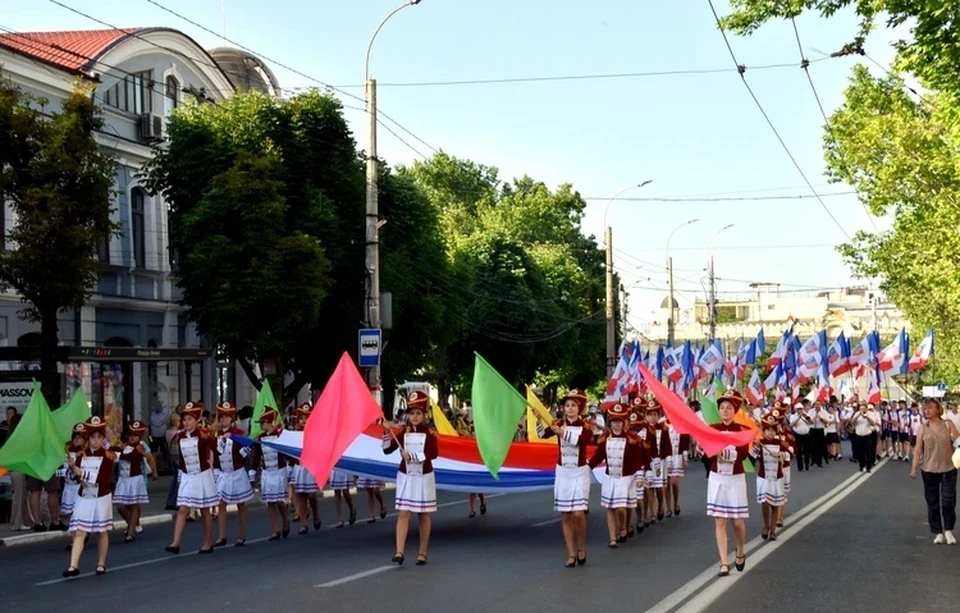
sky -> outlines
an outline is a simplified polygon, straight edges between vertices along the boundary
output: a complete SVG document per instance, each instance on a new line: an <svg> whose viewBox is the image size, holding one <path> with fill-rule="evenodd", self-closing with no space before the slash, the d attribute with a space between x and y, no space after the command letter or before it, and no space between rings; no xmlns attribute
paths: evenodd
<svg viewBox="0 0 960 613"><path fill-rule="evenodd" d="M755 94L810 183L822 197L837 225L817 200L743 86L706 0L425 0L396 14L377 36L371 59L371 75L378 80L378 108L405 128L386 122L403 139L379 129L378 153L391 164L409 164L437 150L499 168L503 180L528 175L551 186L570 182L588 201L583 230L602 239L605 211L612 195L649 179L650 184L622 194L626 198L803 196L787 200L665 202L616 200L609 209L616 266L630 294L630 322L637 326L654 318L665 293L665 251L668 234L690 219L700 220L676 231L671 242L677 300L685 308L704 295L708 242L721 227L735 225L715 237L713 250L719 299L744 295L750 282L780 282L785 290L805 291L870 282L853 279L833 247L858 231L888 228L887 220L872 220L847 185L829 185L823 174L823 119L800 63L801 54L790 22L772 22L750 37L730 36L731 45ZM253 50L271 66L285 90L329 83L361 99L340 95L358 142L365 149L368 136L362 105L365 49L377 25L402 0L156 0L160 4L219 34L213 35L145 0L57 0L117 27L162 26L179 29L207 48L223 45L220 34ZM797 29L815 87L828 114L839 105L855 58L823 59L852 39L858 21L846 12L827 22L811 14L797 19ZM0 27L21 32L104 27L47 0L3 0ZM422 85L450 81L667 72L682 74L459 85ZM882 65L889 65L895 33L880 28L866 43L867 54ZM726 0L714 0L719 13L730 12Z"/></svg>

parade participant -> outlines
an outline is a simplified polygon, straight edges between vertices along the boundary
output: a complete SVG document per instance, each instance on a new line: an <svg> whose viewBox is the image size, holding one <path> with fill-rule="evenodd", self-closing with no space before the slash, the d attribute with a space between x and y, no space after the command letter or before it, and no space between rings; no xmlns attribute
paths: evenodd
<svg viewBox="0 0 960 613"><path fill-rule="evenodd" d="M560 402L563 412L563 418L554 422L545 434L545 438L558 436L558 459L555 476L554 497L554 509L561 513L561 525L567 552L566 568L586 564L586 512L589 506L590 486L590 470L587 464L586 449L592 437L592 431L582 418L587 402L585 394L577 389L572 389Z"/></svg>
<svg viewBox="0 0 960 613"><path fill-rule="evenodd" d="M66 577L74 577L79 575L79 563L88 534L98 534L98 560L95 573L100 576L106 572L106 562L109 545L109 532L113 527L113 505L111 488L113 472L117 457L115 453L105 448L106 423L98 416L93 416L83 425L87 438L87 448L77 454L75 461L70 467L72 478L80 483L80 490L74 506L69 528L73 535L69 567L62 574Z"/></svg>
<svg viewBox="0 0 960 613"><path fill-rule="evenodd" d="M629 431L636 435L640 441L640 456L638 462L638 466L635 477L636 502L635 506L636 516L635 527L631 519L632 510L628 509L627 515L628 531L628 538L633 537L634 533L641 533L648 524L648 518L646 514L645 496L646 484L646 473L650 468L650 441L646 439L640 439L639 433L645 429L646 400L639 396L633 399L629 419Z"/></svg>
<svg viewBox="0 0 960 613"><path fill-rule="evenodd" d="M802 404L798 403L793 406L793 411L789 418L789 424L795 436L796 444L796 455L798 471L809 470L812 456L812 445L810 432L812 427L812 421L806 413Z"/></svg>
<svg viewBox="0 0 960 613"><path fill-rule="evenodd" d="M588 463L592 470L605 461L607 478L601 489L601 504L607 511L607 522L610 548L617 548L619 544L627 541L628 510L636 505L636 490L635 481L639 463L640 451L640 439L625 428L630 411L619 402L608 410L606 420L609 425L609 431L599 437L597 449Z"/></svg>
<svg viewBox="0 0 960 613"><path fill-rule="evenodd" d="M480 514L485 516L487 509L485 495L482 493L471 493L469 496L469 511L468 518L476 518L475 505L478 497L479 498L480 506Z"/></svg>
<svg viewBox="0 0 960 613"><path fill-rule="evenodd" d="M431 515L437 508L436 479L431 462L439 456L437 433L425 423L425 414L430 400L428 395L421 391L413 391L407 398L407 423L396 435L389 429L385 429L382 444L384 454L390 454L400 448L402 459L397 472L396 507L398 513L396 525L396 552L391 561L402 566L405 558L404 554L411 513L417 513L419 524L419 548L416 565L421 566L427 563L429 541L431 529Z"/></svg>
<svg viewBox="0 0 960 613"><path fill-rule="evenodd" d="M213 472L213 459L216 449L216 442L210 432L200 429L200 420L204 408L200 402L189 402L184 405L181 418L183 429L176 435L175 442L179 450L179 481L177 499L178 513L176 518L173 542L164 549L170 553L179 554L183 532L188 516L194 510L199 510L204 526L204 535L203 546L198 553L205 554L213 552L213 527L210 509L218 503L217 487Z"/></svg>
<svg viewBox="0 0 960 613"><path fill-rule="evenodd" d="M379 515L380 519L386 519L387 513L382 493L384 485L383 481L367 477L358 477L358 488L365 490L367 498L369 514L367 523L376 523L375 508L376 510L375 501L379 506Z"/></svg>
<svg viewBox="0 0 960 613"><path fill-rule="evenodd" d="M83 450L86 444L85 424L81 422L76 424L73 428L71 441L66 448L66 460L59 473L66 479L61 499L60 515L69 518L72 514L73 510L80 488L80 483L70 477L72 473L72 467L76 462L77 457Z"/></svg>
<svg viewBox="0 0 960 613"><path fill-rule="evenodd" d="M668 419L663 425L668 436L672 453L666 460L666 467L667 481L665 490L666 506L666 516L679 515L680 511L679 499L680 495L680 480L685 474L685 469L689 463L690 443L690 434L680 434L672 425Z"/></svg>
<svg viewBox="0 0 960 613"><path fill-rule="evenodd" d="M290 473L287 457L271 447L262 444L276 441L282 431L282 426L277 423L279 416L277 410L272 407L265 407L260 418L260 424L262 431L256 439L261 443L254 448L253 466L261 470L260 485L262 502L267 505L272 532L268 539L273 541L289 537L290 527L286 501L286 494Z"/></svg>
<svg viewBox="0 0 960 613"><path fill-rule="evenodd" d="M712 459L711 472L708 480L707 515L715 518L715 536L721 563L718 575L724 577L730 574L727 525L732 518L736 542L735 565L738 571L744 571L746 564L746 530L745 521L749 516L749 510L743 462L749 455L749 446L736 447L730 444ZM717 430L727 432L740 432L745 427L733 421L744 400L737 390L727 390L719 399L718 408L721 419L720 423L710 425Z"/></svg>
<svg viewBox="0 0 960 613"><path fill-rule="evenodd" d="M301 525L297 534L304 534L308 533L307 521L312 512L313 526L316 531L320 530L322 524L319 515L317 495L319 488L314 476L296 458L289 458L292 468L293 501L295 510ZM307 420L311 413L311 407L309 403L303 403L295 410L295 426L297 431L304 431Z"/></svg>
<svg viewBox="0 0 960 613"><path fill-rule="evenodd" d="M861 402L857 411L851 419L854 427L854 431L851 437L854 455L858 462L860 472L871 471L875 461L875 456L870 447L872 430L874 426L880 426L879 421L874 418L866 403Z"/></svg>
<svg viewBox="0 0 960 613"><path fill-rule="evenodd" d="M124 543L129 543L135 541L135 533L141 514L141 505L149 504L149 495L143 475L144 460L151 467L153 480L157 480L157 471L154 456L146 448L141 439L148 426L138 420L130 424L126 438L126 444L119 453L118 463L119 473L114 494L114 501L122 518L128 523Z"/></svg>
<svg viewBox="0 0 960 613"><path fill-rule="evenodd" d="M672 453L669 437L660 421L662 407L654 397L647 401L645 428L639 432L640 439L650 442L650 465L646 472L645 483L647 490L645 501L647 509L646 516L650 518L650 525L665 517L664 506L664 488L666 480L666 460ZM654 516L654 500L656 504L656 511Z"/></svg>
<svg viewBox="0 0 960 613"><path fill-rule="evenodd" d="M781 440L788 450L791 458L796 452L796 440L791 430L787 424L787 407L781 405L781 403L775 403L770 413L777 422L777 437ZM784 492L789 496L792 486L792 471L789 457L783 464L781 468L783 475ZM780 528L784 527L784 523L786 511L786 499L784 504L776 508L776 527Z"/></svg>
<svg viewBox="0 0 960 613"><path fill-rule="evenodd" d="M824 418L828 458L835 461L843 459L840 450L839 425L840 421L836 406L836 400L833 398L826 408ZM890 439L892 440L892 434L889 434Z"/></svg>
<svg viewBox="0 0 960 613"><path fill-rule="evenodd" d="M776 540L776 529L779 518L777 510L786 503L787 497L785 492L783 467L790 462L790 454L788 446L778 433L779 417L771 413L761 419L762 438L754 443L751 455L757 462L757 501L761 506L764 529L761 535L762 539Z"/></svg>
<svg viewBox="0 0 960 613"><path fill-rule="evenodd" d="M236 504L239 524L238 537L233 546L244 546L246 541L247 517L246 503L254 499L254 494L245 464L251 448L243 447L232 439L233 435L246 436L246 431L236 426L237 407L225 400L217 405L217 418L219 422L214 460L214 471L219 502L218 515L218 538L214 547L226 546L227 539L227 505Z"/></svg>

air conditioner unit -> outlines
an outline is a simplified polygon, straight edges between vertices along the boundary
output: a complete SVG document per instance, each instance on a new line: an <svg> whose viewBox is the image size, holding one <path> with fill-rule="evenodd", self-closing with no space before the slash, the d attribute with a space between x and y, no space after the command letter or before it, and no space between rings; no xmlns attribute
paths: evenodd
<svg viewBox="0 0 960 613"><path fill-rule="evenodd" d="M139 134L141 142L156 142L162 140L163 136L163 118L158 115L150 113L140 114Z"/></svg>

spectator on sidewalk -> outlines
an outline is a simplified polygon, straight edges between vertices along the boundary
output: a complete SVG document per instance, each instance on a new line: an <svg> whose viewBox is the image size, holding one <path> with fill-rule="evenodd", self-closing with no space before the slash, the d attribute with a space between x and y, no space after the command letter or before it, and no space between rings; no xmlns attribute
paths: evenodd
<svg viewBox="0 0 960 613"><path fill-rule="evenodd" d="M924 488L924 494L928 509L928 520L931 532L935 535L934 544L958 544L953 532L956 521L956 493L958 472L952 461L953 448L960 443L960 434L952 422L943 419L943 408L939 399L924 399L923 407L924 416L928 421L920 426L914 450L911 474L911 479L916 479L919 470L921 474Z"/></svg>
<svg viewBox="0 0 960 613"><path fill-rule="evenodd" d="M165 436L173 475L167 497L165 508L167 510L178 510L177 502L179 475L179 448L174 440L180 429L180 417L179 413L182 407L177 407L177 411L170 415Z"/></svg>
<svg viewBox="0 0 960 613"><path fill-rule="evenodd" d="M11 427L11 423L18 414L17 409L12 406L7 406L5 413L5 419L0 422L0 447L4 444L12 429Z"/></svg>
<svg viewBox="0 0 960 613"><path fill-rule="evenodd" d="M172 465L170 461L169 452L169 448L166 435L171 412L169 408L164 408L161 403L157 402L154 410L150 415L150 436L155 457L161 458L165 470L169 470Z"/></svg>
<svg viewBox="0 0 960 613"><path fill-rule="evenodd" d="M28 531L32 528L28 523L30 520L30 514L27 502L28 497L26 487L26 475L12 471L10 474L12 493L10 527L11 531ZM14 412L13 417L8 420L9 426L9 434L12 434L21 418L20 414Z"/></svg>

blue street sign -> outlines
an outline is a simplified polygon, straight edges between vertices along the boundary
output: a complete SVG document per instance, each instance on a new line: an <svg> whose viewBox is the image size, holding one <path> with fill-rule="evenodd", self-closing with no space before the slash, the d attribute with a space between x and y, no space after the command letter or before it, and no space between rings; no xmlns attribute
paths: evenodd
<svg viewBox="0 0 960 613"><path fill-rule="evenodd" d="M380 364L380 359L382 343L382 333L381 329L368 328L370 329L359 329L358 340L359 345L358 354L358 363L359 367L366 368L378 367Z"/></svg>
<svg viewBox="0 0 960 613"><path fill-rule="evenodd" d="M937 387L936 385L938 391L944 392L948 389L947 388L946 384L941 382L942 383L937 383Z"/></svg>

